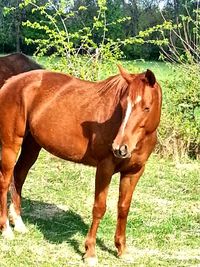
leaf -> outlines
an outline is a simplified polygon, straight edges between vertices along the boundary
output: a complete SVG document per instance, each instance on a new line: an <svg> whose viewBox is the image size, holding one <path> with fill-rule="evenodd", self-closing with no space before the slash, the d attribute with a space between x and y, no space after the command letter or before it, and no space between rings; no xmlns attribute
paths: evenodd
<svg viewBox="0 0 200 267"><path fill-rule="evenodd" d="M200 127L200 107L196 107L194 110L194 114L195 120Z"/></svg>

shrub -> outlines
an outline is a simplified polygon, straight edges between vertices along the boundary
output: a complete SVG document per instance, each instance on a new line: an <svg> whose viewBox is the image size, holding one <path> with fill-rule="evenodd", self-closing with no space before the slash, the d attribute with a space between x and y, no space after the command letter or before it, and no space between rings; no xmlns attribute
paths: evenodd
<svg viewBox="0 0 200 267"><path fill-rule="evenodd" d="M194 65L181 65L174 67L173 66L174 74L163 87L163 107L161 124L159 132L160 145L159 147L161 154L173 155L177 158L187 155L194 158L199 158L200 154L200 74L199 76L200 69L199 65L192 64Z"/></svg>

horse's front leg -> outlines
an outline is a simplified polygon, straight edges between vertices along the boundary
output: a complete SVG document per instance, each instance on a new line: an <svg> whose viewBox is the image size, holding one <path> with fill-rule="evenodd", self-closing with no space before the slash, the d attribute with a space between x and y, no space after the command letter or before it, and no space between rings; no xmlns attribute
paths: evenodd
<svg viewBox="0 0 200 267"><path fill-rule="evenodd" d="M116 229L115 238L115 245L118 251L118 256L124 256L126 253L126 230L127 218L132 198L133 193L138 181L144 170L143 166L136 174L134 173L121 173L120 182L119 194L118 209L117 225Z"/></svg>
<svg viewBox="0 0 200 267"><path fill-rule="evenodd" d="M86 238L85 245L86 252L84 258L86 263L90 266L95 266L97 263L97 259L95 251L96 237L97 230L99 225L100 221L105 213L106 209L106 200L108 192L108 188L111 180L112 175L114 171L114 166L112 162L112 159L107 159L99 164L97 167L95 185L95 198L93 208L93 221Z"/></svg>

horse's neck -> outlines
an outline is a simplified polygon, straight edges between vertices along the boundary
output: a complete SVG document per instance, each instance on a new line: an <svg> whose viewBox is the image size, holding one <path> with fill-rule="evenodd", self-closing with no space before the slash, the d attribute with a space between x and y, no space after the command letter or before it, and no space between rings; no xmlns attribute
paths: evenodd
<svg viewBox="0 0 200 267"><path fill-rule="evenodd" d="M120 104L121 96L122 96L125 89L124 87L111 86L104 89L103 87L100 91L99 88L95 88L95 90L94 103L93 101L95 112L100 113L101 113L102 118L104 118L104 120L107 120L111 118L116 111L116 110L120 108Z"/></svg>

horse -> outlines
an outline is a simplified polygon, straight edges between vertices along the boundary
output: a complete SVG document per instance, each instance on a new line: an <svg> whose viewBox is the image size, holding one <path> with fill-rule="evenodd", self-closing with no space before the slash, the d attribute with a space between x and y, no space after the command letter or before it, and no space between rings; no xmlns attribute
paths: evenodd
<svg viewBox="0 0 200 267"><path fill-rule="evenodd" d="M21 73L31 71L29 70L43 69L43 67L33 60L29 58L29 57L22 53L14 53L12 54L8 54L10 55L0 57L0 88L1 88L5 81L12 76Z"/></svg>
<svg viewBox="0 0 200 267"><path fill-rule="evenodd" d="M57 157L70 161L96 167L95 188L94 202L92 212L92 223L85 241L85 253L84 258L88 265L93 266L97 263L97 256L95 251L96 235L99 224L106 210L106 200L111 179L114 173L120 173L119 193L117 223L114 241L119 257L127 255L126 242L126 223L133 193L138 181L144 170L146 162L154 148L157 140L156 132L160 120L162 96L161 89L152 71L148 70L143 73L132 74L119 65L119 74L97 82L86 81L66 74L42 70L36 70L14 76L7 81L0 91L0 140L2 148L1 155L0 184L0 227L4 238L13 238L14 234L10 226L7 211L7 192L11 186L11 203L9 211L10 219L16 231L23 233L27 231L21 217L21 198L22 188L29 170L36 160L42 147ZM17 156L21 147L20 156Z"/></svg>

